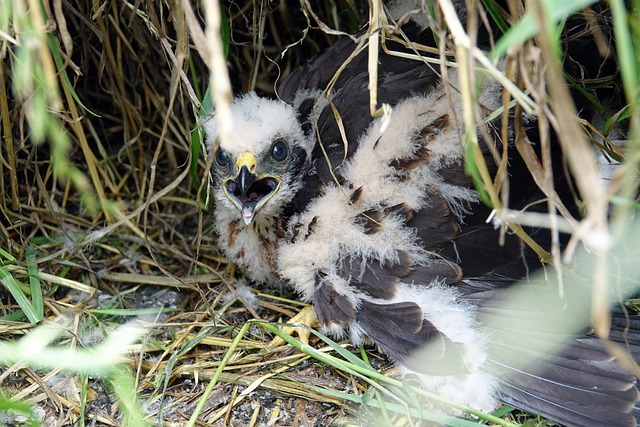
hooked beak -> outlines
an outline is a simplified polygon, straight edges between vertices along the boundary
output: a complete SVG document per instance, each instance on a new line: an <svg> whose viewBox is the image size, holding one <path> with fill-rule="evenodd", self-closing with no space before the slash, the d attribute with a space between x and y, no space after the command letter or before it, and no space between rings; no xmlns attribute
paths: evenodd
<svg viewBox="0 0 640 427"><path fill-rule="evenodd" d="M245 224L249 225L252 221L259 210L271 197L277 190L280 184L280 180L274 177L268 176L261 177L256 174L256 160L254 155L248 151L240 154L236 162L236 165L239 172L235 179L229 178L223 182L223 189L226 195L240 211Z"/></svg>

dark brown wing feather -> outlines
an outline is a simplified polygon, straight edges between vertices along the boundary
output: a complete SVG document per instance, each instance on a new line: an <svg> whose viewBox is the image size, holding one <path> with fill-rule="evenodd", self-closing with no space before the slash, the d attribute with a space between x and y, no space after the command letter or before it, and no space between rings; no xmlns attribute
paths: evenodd
<svg viewBox="0 0 640 427"><path fill-rule="evenodd" d="M333 324L343 327L355 319L355 310L353 306L345 296L336 292L332 285L326 283L322 283L321 279L317 277L314 293L314 306L317 318L322 326L329 327Z"/></svg>
<svg viewBox="0 0 640 427"><path fill-rule="evenodd" d="M346 148L332 108L326 106L312 115L312 108L316 101L315 94L300 104L299 115L302 121L311 120L315 117L320 143L316 144L312 157L317 172L324 184L334 182L333 173L339 177L339 167L356 151L358 139L367 129L373 120L369 111L368 70L366 50L361 52L346 66L335 83L329 98L342 119L347 141ZM381 55L379 61L378 102L394 106L403 99L428 92L440 81L435 71L418 61L385 55ZM357 42L345 36L320 55L312 59L304 66L291 73L280 85L278 92L280 97L286 102L292 103L300 90L325 90L338 69L357 47ZM422 31L416 24L408 24L402 29L412 40L426 44L433 43L432 31ZM405 47L397 43L387 41L388 48L393 50L408 51ZM306 123L305 130L311 129Z"/></svg>
<svg viewBox="0 0 640 427"><path fill-rule="evenodd" d="M347 143L346 146L343 140L332 108L326 106L318 115L317 125L319 141L312 154L317 172L325 183L334 182L333 174L340 177L340 166L357 150L359 137L366 131L373 120L369 110L368 75L366 73L353 76L344 88L336 90L332 95L330 99L341 117ZM407 85L406 81L398 78L392 74L386 74L380 69L381 75L378 85L378 101L393 106L402 100L423 93L428 93L439 80L438 76L429 69L416 66L416 61L408 60L407 65L409 69L400 74L414 83ZM345 72L351 71L348 66Z"/></svg>
<svg viewBox="0 0 640 427"><path fill-rule="evenodd" d="M460 226L448 203L442 196L435 194L431 194L428 198L428 206L418 211L413 213L412 217L407 221L407 226L417 229L419 244L425 249L429 251L436 251L442 248L458 237ZM447 256L447 258L455 261L456 259L451 256Z"/></svg>
<svg viewBox="0 0 640 427"><path fill-rule="evenodd" d="M343 277L348 278L350 285L359 291L364 292L374 298L387 299L391 299L395 293L397 284L413 270L415 264L412 258L405 253L401 253L407 256L401 257L398 264L382 263L378 261L366 260L360 257L348 256L343 259L340 271Z"/></svg>
<svg viewBox="0 0 640 427"><path fill-rule="evenodd" d="M415 303L407 302L388 304L379 304L364 300L355 317L359 326L375 344L391 357L411 369L417 372L438 375L449 375L462 372L465 368L460 345L454 343L423 317L422 309ZM417 356L416 349L422 349Z"/></svg>

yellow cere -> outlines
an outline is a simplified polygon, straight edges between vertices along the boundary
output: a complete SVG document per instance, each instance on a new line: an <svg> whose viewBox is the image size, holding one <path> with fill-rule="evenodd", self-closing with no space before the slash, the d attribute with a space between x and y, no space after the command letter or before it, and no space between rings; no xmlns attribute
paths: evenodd
<svg viewBox="0 0 640 427"><path fill-rule="evenodd" d="M256 159L253 153L248 151L245 151L238 156L236 163L238 170L242 168L242 166L246 166L251 173L255 173L256 167Z"/></svg>

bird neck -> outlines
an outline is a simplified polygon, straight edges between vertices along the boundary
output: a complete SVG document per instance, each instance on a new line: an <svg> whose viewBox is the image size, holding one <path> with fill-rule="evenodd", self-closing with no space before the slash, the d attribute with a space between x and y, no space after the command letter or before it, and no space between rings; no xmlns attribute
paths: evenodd
<svg viewBox="0 0 640 427"><path fill-rule="evenodd" d="M276 252L284 237L282 219L276 214L267 214L260 212L249 225L245 224L243 220L239 218L237 210L224 207L218 207L215 212L215 224L219 238L219 244L229 259L234 261L245 273L248 278L256 282L273 284L278 281L276 273Z"/></svg>

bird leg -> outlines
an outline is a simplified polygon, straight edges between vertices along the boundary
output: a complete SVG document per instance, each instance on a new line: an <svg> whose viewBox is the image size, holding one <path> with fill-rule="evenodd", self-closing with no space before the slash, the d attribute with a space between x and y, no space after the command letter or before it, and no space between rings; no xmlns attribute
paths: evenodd
<svg viewBox="0 0 640 427"><path fill-rule="evenodd" d="M302 324L307 326L310 328L318 327L318 320L313 305L306 305L303 309L285 323L296 325L294 324ZM291 336L295 332L303 344L308 345L310 335L311 331L305 327L287 326L282 328L283 332ZM266 346L270 349L283 345L285 343L283 339L277 336Z"/></svg>

